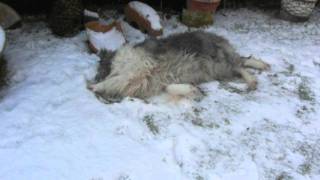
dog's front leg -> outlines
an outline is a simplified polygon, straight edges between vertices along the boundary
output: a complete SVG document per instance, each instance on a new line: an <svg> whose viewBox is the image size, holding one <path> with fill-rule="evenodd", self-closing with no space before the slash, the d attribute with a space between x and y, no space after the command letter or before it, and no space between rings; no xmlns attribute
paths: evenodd
<svg viewBox="0 0 320 180"><path fill-rule="evenodd" d="M90 84L88 85L88 89L94 92L101 92L105 91L105 85L106 87L105 82L106 81L101 81L103 82L100 82L96 84Z"/></svg>
<svg viewBox="0 0 320 180"><path fill-rule="evenodd" d="M256 78L245 69L244 68L240 68L235 71L238 72L242 77L244 79L248 86L248 90L255 90L257 87L257 82Z"/></svg>

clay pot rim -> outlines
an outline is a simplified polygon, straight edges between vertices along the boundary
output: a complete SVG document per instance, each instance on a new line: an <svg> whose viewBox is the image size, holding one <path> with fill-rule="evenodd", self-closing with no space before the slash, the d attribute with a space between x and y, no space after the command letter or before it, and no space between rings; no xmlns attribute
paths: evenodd
<svg viewBox="0 0 320 180"><path fill-rule="evenodd" d="M91 22L87 22L85 25L86 28L95 32L102 32L104 33L109 31L113 29L114 27L121 32L122 32L122 29L120 23L116 22L118 21L113 21L112 23L108 24L104 24L98 21L89 21Z"/></svg>

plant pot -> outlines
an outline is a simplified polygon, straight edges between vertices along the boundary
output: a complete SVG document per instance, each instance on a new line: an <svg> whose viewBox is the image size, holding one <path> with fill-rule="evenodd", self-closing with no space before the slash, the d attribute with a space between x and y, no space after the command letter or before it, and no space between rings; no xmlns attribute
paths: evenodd
<svg viewBox="0 0 320 180"><path fill-rule="evenodd" d="M142 32L146 32L150 35L154 37L161 36L163 33L163 28L160 21L160 18L157 12L151 7L146 4L137 1L133 1L127 5L124 9L124 12L126 20L130 23L135 23ZM147 9L143 12L142 10L143 8ZM136 7L144 7L140 9ZM156 24L156 27L154 27L154 24ZM155 18L150 18L152 17L157 17Z"/></svg>
<svg viewBox="0 0 320 180"><path fill-rule="evenodd" d="M214 13L219 5L221 0L187 0L187 9L193 11L209 12Z"/></svg>
<svg viewBox="0 0 320 180"><path fill-rule="evenodd" d="M183 24L184 24L191 27L198 27L205 26L213 24L213 16L211 12L203 11L193 11L185 9L184 9L182 14L182 18L181 19Z"/></svg>
<svg viewBox="0 0 320 180"><path fill-rule="evenodd" d="M117 36L120 42L116 42L120 45L125 43L126 42L124 37L122 33L123 33L120 23L119 23L115 21L110 24L103 24L98 21L93 21L86 23L85 26L87 30L88 39L88 44L89 48L92 52L97 53L101 50L115 51L114 50L112 46L110 50L108 44L108 38L113 38L111 34L111 36L107 33L111 33ZM117 33L114 32L114 28L116 32L117 30Z"/></svg>
<svg viewBox="0 0 320 180"><path fill-rule="evenodd" d="M315 7L318 0L282 0L281 2L281 6L280 17L283 19L295 22L302 22L307 21L312 13L312 12Z"/></svg>
<svg viewBox="0 0 320 180"><path fill-rule="evenodd" d="M205 26L213 24L213 15L215 12L220 3L220 0L187 0L187 9L184 9L182 15L182 23L183 23L188 26L194 27L198 27Z"/></svg>

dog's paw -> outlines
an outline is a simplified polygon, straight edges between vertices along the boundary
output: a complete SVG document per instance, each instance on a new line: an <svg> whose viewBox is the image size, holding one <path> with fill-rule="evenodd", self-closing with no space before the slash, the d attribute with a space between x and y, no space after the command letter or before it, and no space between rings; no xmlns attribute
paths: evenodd
<svg viewBox="0 0 320 180"><path fill-rule="evenodd" d="M93 92L99 92L99 88L98 88L97 84L89 84L87 85L87 89L88 89Z"/></svg>

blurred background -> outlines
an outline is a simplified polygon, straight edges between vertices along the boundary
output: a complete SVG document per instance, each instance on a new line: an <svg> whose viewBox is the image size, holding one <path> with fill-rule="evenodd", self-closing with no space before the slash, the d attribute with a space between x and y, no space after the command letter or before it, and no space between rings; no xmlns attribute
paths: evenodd
<svg viewBox="0 0 320 180"><path fill-rule="evenodd" d="M50 8L55 0L1 0L5 3L16 9L20 14L39 14L48 12ZM219 8L241 8L245 7L250 8L252 7L265 9L280 8L280 0L270 0L266 1L258 0L222 0ZM140 0L150 5L154 8L158 10L169 11L180 11L184 8L186 4L186 0L157 0L159 1L151 0ZM84 6L93 10L102 6L106 8L110 8L115 9L121 11L123 5L131 1L129 0L83 0Z"/></svg>

